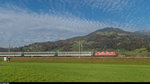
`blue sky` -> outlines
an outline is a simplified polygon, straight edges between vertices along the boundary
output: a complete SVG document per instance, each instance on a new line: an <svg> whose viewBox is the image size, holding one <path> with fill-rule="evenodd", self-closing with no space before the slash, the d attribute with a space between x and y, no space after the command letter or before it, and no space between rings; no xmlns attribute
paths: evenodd
<svg viewBox="0 0 150 84"><path fill-rule="evenodd" d="M150 0L0 0L0 33L0 41L1 39L0 47L8 47L9 42L10 43L14 46L19 46L36 42L52 41L61 40L77 36L85 35L98 29L101 29L105 27L115 27L123 29L127 31L133 31L146 29L150 29L150 23L149 25L150 19Z"/></svg>

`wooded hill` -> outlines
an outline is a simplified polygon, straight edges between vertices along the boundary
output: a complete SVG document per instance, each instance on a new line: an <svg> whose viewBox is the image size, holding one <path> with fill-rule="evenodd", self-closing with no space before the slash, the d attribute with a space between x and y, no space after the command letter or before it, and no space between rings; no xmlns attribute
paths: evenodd
<svg viewBox="0 0 150 84"><path fill-rule="evenodd" d="M79 44L80 46L81 51L94 51L92 50L98 51L107 50L109 51L116 50L120 51L118 50L132 51L138 49L144 48L146 51L150 51L150 37L149 35L141 34L134 32L130 32L122 30L118 28L114 28L108 27L109 28L100 29L89 34L85 36L81 36L68 39L64 40L60 40L55 42L48 42L34 43L23 47L11 49L11 51L79 51Z"/></svg>

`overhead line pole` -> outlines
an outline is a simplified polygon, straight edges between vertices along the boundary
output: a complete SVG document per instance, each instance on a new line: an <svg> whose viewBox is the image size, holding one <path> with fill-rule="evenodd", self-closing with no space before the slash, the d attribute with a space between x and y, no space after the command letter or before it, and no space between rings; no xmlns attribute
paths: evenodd
<svg viewBox="0 0 150 84"><path fill-rule="evenodd" d="M8 52L10 52L10 44L9 42L9 47Z"/></svg>
<svg viewBox="0 0 150 84"><path fill-rule="evenodd" d="M9 48L8 53L9 51L9 57L10 55L10 42L9 44Z"/></svg>
<svg viewBox="0 0 150 84"><path fill-rule="evenodd" d="M79 59L80 57L81 52L80 49L80 40L79 42Z"/></svg>

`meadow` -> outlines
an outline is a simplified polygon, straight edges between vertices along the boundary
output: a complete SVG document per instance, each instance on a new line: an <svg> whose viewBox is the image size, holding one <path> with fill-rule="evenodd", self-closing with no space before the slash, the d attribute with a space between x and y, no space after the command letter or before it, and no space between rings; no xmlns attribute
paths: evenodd
<svg viewBox="0 0 150 84"><path fill-rule="evenodd" d="M3 62L3 58L0 58L0 82L150 82L150 58L79 58L31 58L11 58L11 62Z"/></svg>

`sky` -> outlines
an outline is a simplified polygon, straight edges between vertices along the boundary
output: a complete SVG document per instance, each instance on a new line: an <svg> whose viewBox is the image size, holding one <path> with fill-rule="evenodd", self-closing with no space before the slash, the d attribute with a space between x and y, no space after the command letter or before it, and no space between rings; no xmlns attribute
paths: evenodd
<svg viewBox="0 0 150 84"><path fill-rule="evenodd" d="M107 27L113 27L122 29L126 31L132 31L132 32L140 30L149 30L150 28L150 0L0 0L0 47L7 47L11 44L11 47L16 47L25 45L30 44L36 42L40 42L53 41L62 40L73 37L86 35L96 30L101 29Z"/></svg>

